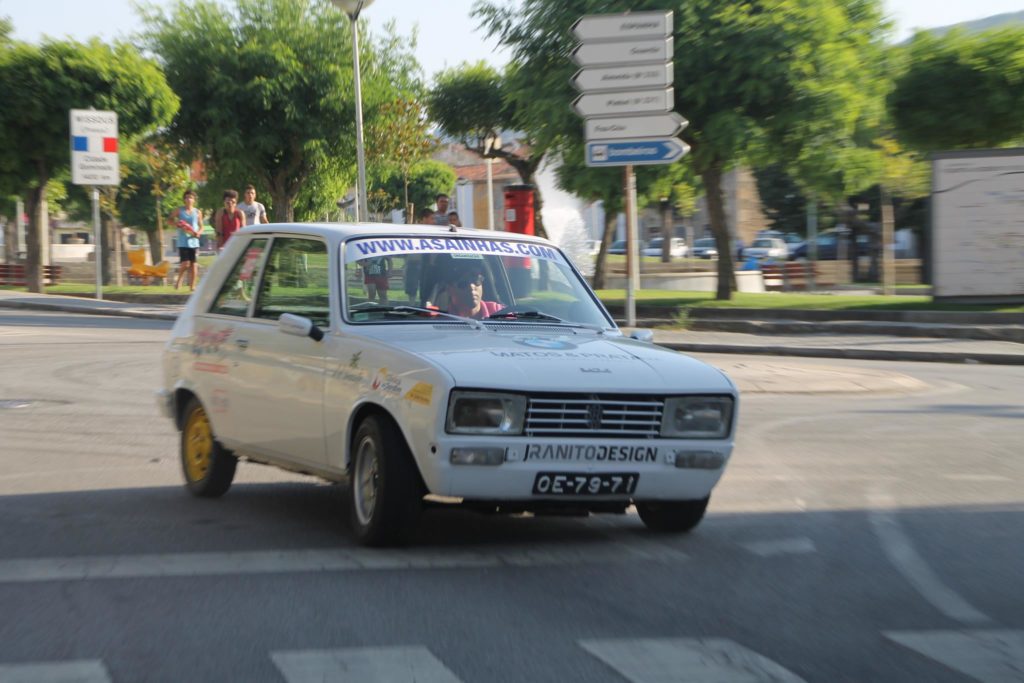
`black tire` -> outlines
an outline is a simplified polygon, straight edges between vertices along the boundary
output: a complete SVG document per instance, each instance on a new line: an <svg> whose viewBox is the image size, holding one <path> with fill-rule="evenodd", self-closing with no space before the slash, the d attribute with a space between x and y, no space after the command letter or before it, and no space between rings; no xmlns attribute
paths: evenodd
<svg viewBox="0 0 1024 683"><path fill-rule="evenodd" d="M411 453L397 426L387 418L371 415L360 423L352 443L350 478L350 518L354 534L359 542L368 546L385 546L402 544L411 535L422 507L424 488Z"/></svg>
<svg viewBox="0 0 1024 683"><path fill-rule="evenodd" d="M637 502L636 506L640 517L648 529L662 533L681 533L690 531L698 525L704 516L710 497L704 499L688 501L665 501Z"/></svg>
<svg viewBox="0 0 1024 683"><path fill-rule="evenodd" d="M179 451L184 476L187 488L194 496L208 498L219 497L228 491L233 481L237 465L237 458L216 440L207 414L201 403L194 397L189 400L181 419L181 435Z"/></svg>

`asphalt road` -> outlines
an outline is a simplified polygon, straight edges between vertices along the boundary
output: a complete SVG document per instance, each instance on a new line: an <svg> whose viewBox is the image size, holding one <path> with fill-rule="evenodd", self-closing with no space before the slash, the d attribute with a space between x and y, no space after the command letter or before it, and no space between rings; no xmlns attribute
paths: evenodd
<svg viewBox="0 0 1024 683"><path fill-rule="evenodd" d="M242 465L234 489L220 501L193 500L181 488L175 433L152 402L161 347L169 322L0 310L0 681L263 681L594 682L745 681L995 683L1024 681L1024 458L1024 368L790 359L781 375L777 359L706 356L757 386L742 401L739 446L702 525L690 536L665 538L646 532L635 515L577 518L492 517L447 508L427 511L415 548L387 551L362 550L348 537L344 490L259 466ZM839 391L809 377L891 377L879 390Z"/></svg>

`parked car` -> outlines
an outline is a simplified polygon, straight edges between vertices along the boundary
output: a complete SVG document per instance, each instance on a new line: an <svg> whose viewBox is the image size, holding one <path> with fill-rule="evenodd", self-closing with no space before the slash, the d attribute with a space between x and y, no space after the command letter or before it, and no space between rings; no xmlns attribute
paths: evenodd
<svg viewBox="0 0 1024 683"><path fill-rule="evenodd" d="M660 236L652 239L642 251L642 256L662 256L663 246L664 240ZM670 256L673 258L682 258L686 256L687 252L687 247L684 238L671 238L670 247Z"/></svg>
<svg viewBox="0 0 1024 683"><path fill-rule="evenodd" d="M716 242L714 238L702 238L694 241L693 247L690 254L695 258L712 259L718 257Z"/></svg>
<svg viewBox="0 0 1024 683"><path fill-rule="evenodd" d="M785 243L782 239L778 238L758 237L751 244L743 250L743 256L745 259L754 258L759 260L766 259L786 260L788 256L788 250Z"/></svg>
<svg viewBox="0 0 1024 683"><path fill-rule="evenodd" d="M425 496L431 494L489 511L623 512L632 504L649 529L681 533L697 526L734 447L738 391L723 372L701 361L652 344L650 332L625 337L565 253L546 240L517 234L423 226L316 224L268 224L242 229L228 242L177 319L163 353L159 407L180 431L180 457L187 490L199 497L218 497L229 491L240 459L319 476L349 486L349 517L356 539L371 546L401 542L413 529Z"/></svg>
<svg viewBox="0 0 1024 683"><path fill-rule="evenodd" d="M817 247L816 260L836 260L839 252L839 240L843 241L843 258L848 258L850 247L847 234L834 231L825 231L817 236L815 243ZM869 255L871 249L870 236L862 234L857 236L857 247L858 255L863 256ZM793 260L809 259L809 241L805 241L796 247L789 257Z"/></svg>
<svg viewBox="0 0 1024 683"><path fill-rule="evenodd" d="M627 247L627 240L617 240L611 244L608 250L607 254L613 254L622 255L626 253Z"/></svg>

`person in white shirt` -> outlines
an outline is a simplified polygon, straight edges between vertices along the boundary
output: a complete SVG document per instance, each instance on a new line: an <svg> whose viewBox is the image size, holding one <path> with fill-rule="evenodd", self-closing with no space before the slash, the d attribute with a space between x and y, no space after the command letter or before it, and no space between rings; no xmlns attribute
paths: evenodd
<svg viewBox="0 0 1024 683"><path fill-rule="evenodd" d="M242 211L245 217L245 226L257 224L265 224L270 222L267 216L266 208L263 204L256 201L256 190L252 184L245 186L244 195L244 202L238 204L237 208Z"/></svg>

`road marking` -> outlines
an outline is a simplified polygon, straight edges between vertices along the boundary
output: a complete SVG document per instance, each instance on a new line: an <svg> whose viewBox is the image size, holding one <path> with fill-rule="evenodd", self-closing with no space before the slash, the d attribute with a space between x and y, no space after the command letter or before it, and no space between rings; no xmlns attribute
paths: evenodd
<svg viewBox="0 0 1024 683"><path fill-rule="evenodd" d="M1009 482L1013 480L1009 477L998 475L974 474L943 474L942 478L953 481L986 482Z"/></svg>
<svg viewBox="0 0 1024 683"><path fill-rule="evenodd" d="M442 664L427 648L420 646L406 647L372 647L329 650L308 650L272 652L271 658L288 683L321 683L328 680L337 683L460 683L460 679Z"/></svg>
<svg viewBox="0 0 1024 683"><path fill-rule="evenodd" d="M740 544L745 548L756 555L767 557L790 554L806 554L818 552L811 538L803 537L745 543Z"/></svg>
<svg viewBox="0 0 1024 683"><path fill-rule="evenodd" d="M0 665L0 683L111 683L111 679L102 661L98 660L76 660L74 661Z"/></svg>
<svg viewBox="0 0 1024 683"><path fill-rule="evenodd" d="M208 553L182 553L106 556L63 557L5 560L0 562L0 583L30 583L47 581L255 574L271 573L382 570L555 566L592 563L628 563L639 559L679 562L689 559L686 554L667 545L638 539L630 542L599 542L506 548L492 548L485 551L410 549L390 550L356 548L352 549L305 549Z"/></svg>
<svg viewBox="0 0 1024 683"><path fill-rule="evenodd" d="M886 637L904 646L984 683L1019 683L1024 680L1024 631L1000 630L967 630L956 631L886 632Z"/></svg>
<svg viewBox="0 0 1024 683"><path fill-rule="evenodd" d="M942 582L916 550L896 518L889 510L896 505L894 497L881 489L877 489L869 493L868 497L872 507L869 511L869 519L883 550L891 562L910 584L929 602L937 609L950 618L965 624L983 624L991 622L990 618L975 608Z"/></svg>
<svg viewBox="0 0 1024 683"><path fill-rule="evenodd" d="M690 683L697 681L704 683L803 683L803 679L768 659L727 639L707 638L701 639L677 638L673 639L616 639L579 641L580 646L616 671L632 683Z"/></svg>

